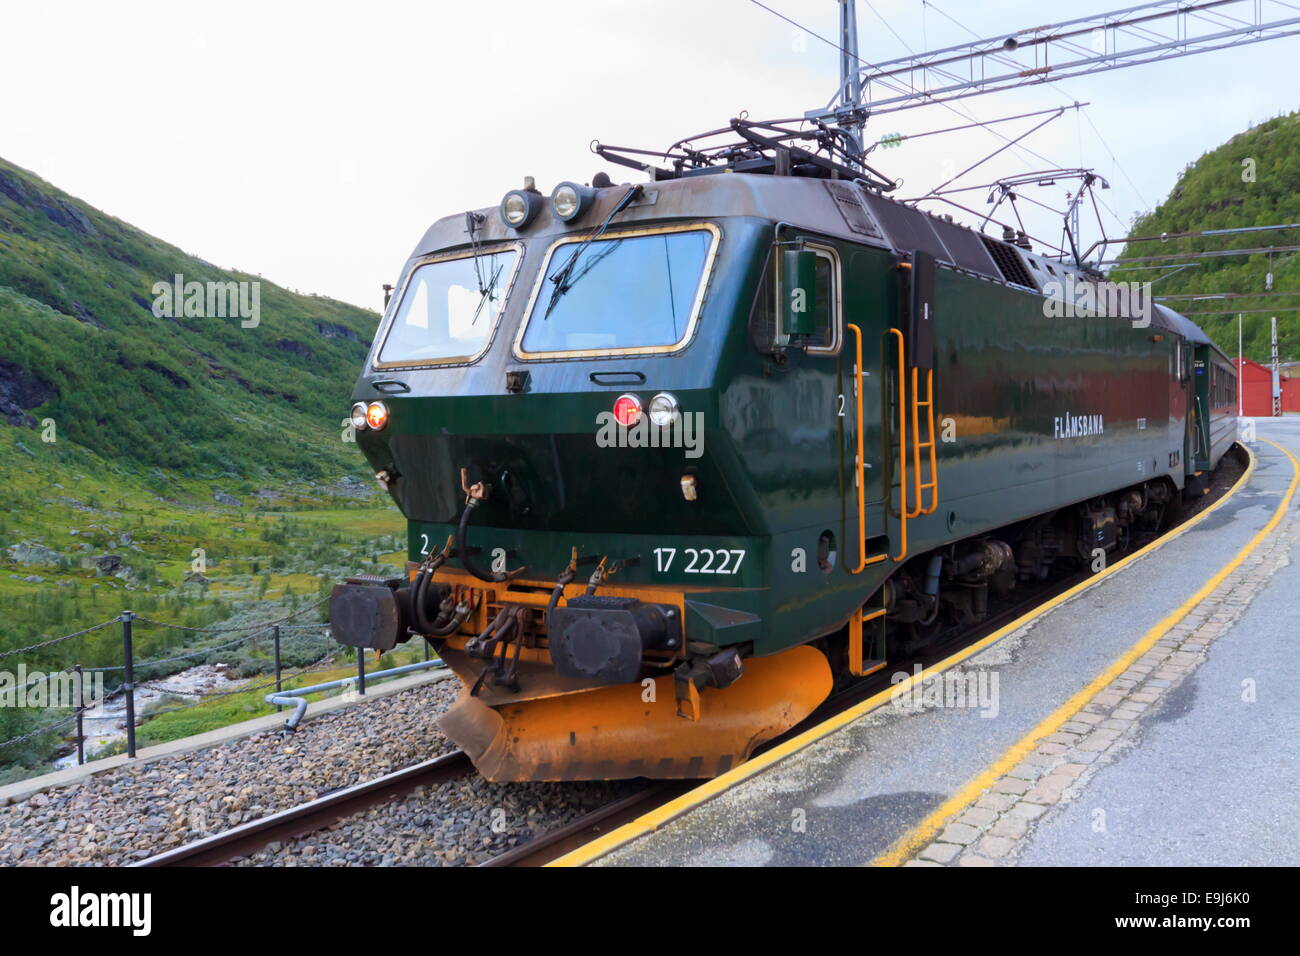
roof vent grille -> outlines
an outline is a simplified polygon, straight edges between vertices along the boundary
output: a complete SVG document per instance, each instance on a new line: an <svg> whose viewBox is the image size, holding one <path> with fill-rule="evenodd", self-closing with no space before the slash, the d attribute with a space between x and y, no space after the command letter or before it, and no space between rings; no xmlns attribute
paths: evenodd
<svg viewBox="0 0 1300 956"><path fill-rule="evenodd" d="M1036 289L1037 286L1014 247L982 234L980 237L1004 279L1010 283Z"/></svg>

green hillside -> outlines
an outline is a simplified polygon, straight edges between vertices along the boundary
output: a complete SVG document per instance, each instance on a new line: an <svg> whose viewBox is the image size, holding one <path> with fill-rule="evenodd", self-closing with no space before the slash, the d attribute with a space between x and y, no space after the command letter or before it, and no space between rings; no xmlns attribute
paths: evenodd
<svg viewBox="0 0 1300 956"><path fill-rule="evenodd" d="M1146 235L1300 222L1300 113L1292 113L1255 126L1187 166L1166 201L1133 224L1132 235ZM1269 355L1270 315L1277 314L1281 358L1300 358L1300 312L1283 310L1300 308L1300 296L1264 296L1268 271L1274 275L1272 291L1300 293L1300 254L1275 251L1271 258L1266 254L1205 259L1197 265L1162 278L1152 287L1155 295L1241 293L1252 297L1217 301L1172 300L1166 303L1183 314L1223 309L1223 313L1190 316L1231 356L1237 353L1237 312L1244 311L1245 352L1250 359L1265 360ZM1133 243L1125 250L1122 257L1142 257L1191 251L1300 246L1300 230L1273 230L1227 236ZM1114 272L1112 278L1133 281L1155 281L1163 271L1146 268Z"/></svg>
<svg viewBox="0 0 1300 956"><path fill-rule="evenodd" d="M340 577L360 571L395 574L403 558L401 516L371 478L340 423L379 316L372 312L320 297L294 294L257 277L219 269L72 198L30 173L0 160L0 488L0 671L120 665L121 639L117 626L46 647L42 642L113 618L124 610L190 628L252 624L303 611L304 624L323 619L318 601ZM229 634L138 627L136 661L195 655L142 672L155 678L196 665L223 664L246 678L274 667L266 642L230 645ZM56 708L4 707L0 709L0 783L47 770L51 756L69 747L66 725L41 732L69 714ZM196 282L259 282L259 322L243 328L240 316L157 318L154 286L177 275ZM339 651L319 633L304 631L284 647L286 667L302 666ZM207 727L248 716L242 706L203 712ZM168 718L193 726L198 714L186 710ZM110 690L121 673L107 674Z"/></svg>
<svg viewBox="0 0 1300 956"><path fill-rule="evenodd" d="M94 209L26 171L0 160L0 423L31 426L33 419L53 418L59 439L74 442L108 459L179 470L188 475L262 478L289 475L306 478L360 471L360 455L338 439L351 388L377 323L377 314L330 299L295 294L251 275L220 269ZM242 328L240 318L158 318L153 314L154 284L177 275L198 282L260 281L260 323L254 328Z"/></svg>

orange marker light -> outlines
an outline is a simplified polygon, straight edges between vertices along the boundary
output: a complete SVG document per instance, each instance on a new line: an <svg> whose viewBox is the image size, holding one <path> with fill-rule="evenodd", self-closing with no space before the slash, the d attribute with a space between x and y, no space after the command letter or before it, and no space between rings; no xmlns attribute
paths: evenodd
<svg viewBox="0 0 1300 956"><path fill-rule="evenodd" d="M624 427L630 427L636 424L640 417L642 408L640 400L634 395L625 394L618 397L614 405L613 413L618 424Z"/></svg>
<svg viewBox="0 0 1300 956"><path fill-rule="evenodd" d="M381 402L371 402L367 408L366 415L367 422L370 428L376 430L382 429L386 425L389 413L385 404Z"/></svg>

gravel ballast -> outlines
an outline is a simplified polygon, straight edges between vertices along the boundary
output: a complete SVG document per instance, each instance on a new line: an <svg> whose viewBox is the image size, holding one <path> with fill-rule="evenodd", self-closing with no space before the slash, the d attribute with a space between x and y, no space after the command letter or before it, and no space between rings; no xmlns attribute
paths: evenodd
<svg viewBox="0 0 1300 956"><path fill-rule="evenodd" d="M457 748L437 731L436 717L453 703L461 682L447 678L306 720L292 736L275 729L141 765L129 765L95 774L72 786L40 793L0 809L0 865L126 864L277 811L288 809L341 788L378 777Z"/></svg>
<svg viewBox="0 0 1300 956"><path fill-rule="evenodd" d="M317 833L282 843L275 843L254 854L236 861L236 865L329 866L381 865L440 866L475 865L644 787L643 781L561 783L493 784L473 774L435 787L418 787L405 797L383 804Z"/></svg>

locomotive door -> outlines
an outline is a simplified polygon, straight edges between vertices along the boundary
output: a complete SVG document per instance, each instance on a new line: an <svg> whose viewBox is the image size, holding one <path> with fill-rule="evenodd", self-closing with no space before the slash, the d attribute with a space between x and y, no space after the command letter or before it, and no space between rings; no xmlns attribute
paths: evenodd
<svg viewBox="0 0 1300 956"><path fill-rule="evenodd" d="M936 283L935 258L919 251L907 263L876 250L853 252L845 280L846 348L842 365L851 397L855 383L862 403L846 433L852 475L845 486L849 494L845 507L850 532L845 539L862 541L852 571L888 559L898 563L908 556L908 521L934 512L938 506L937 436L935 430L934 331L933 303Z"/></svg>
<svg viewBox="0 0 1300 956"><path fill-rule="evenodd" d="M1192 470L1201 471L1210 469L1210 373L1211 362L1209 346L1197 343L1193 352L1191 387L1189 397L1192 403L1193 434L1191 444L1192 457L1188 459Z"/></svg>
<svg viewBox="0 0 1300 956"><path fill-rule="evenodd" d="M892 450L897 437L889 422L894 418L897 387L896 371L888 357L894 354L893 317L897 315L897 284L892 256L880 250L849 247L845 252L846 267L843 280L844 344L839 360L840 408L839 423L844 466L841 483L841 508L846 569L855 573L883 560L891 542L889 496L894 475Z"/></svg>
<svg viewBox="0 0 1300 956"><path fill-rule="evenodd" d="M804 527L816 520L826 532L819 537L817 563L825 572L858 558L850 537L845 537L843 506L848 494L844 485L851 480L851 462L845 460L846 429L852 429L856 406L844 365L853 342L846 342L844 310L846 249L835 241L790 230L780 233L777 248L776 341L784 351L782 379L786 405L781 414L797 456L787 465L807 477L808 495L794 505L800 513L797 519Z"/></svg>
<svg viewBox="0 0 1300 956"><path fill-rule="evenodd" d="M1172 335L1172 346L1169 350L1170 382L1169 387L1169 442L1171 449L1176 450L1176 457L1172 452L1169 464L1172 470L1176 465L1178 474L1190 470L1194 451L1192 439L1192 403L1185 370L1187 362L1188 345L1179 335Z"/></svg>

